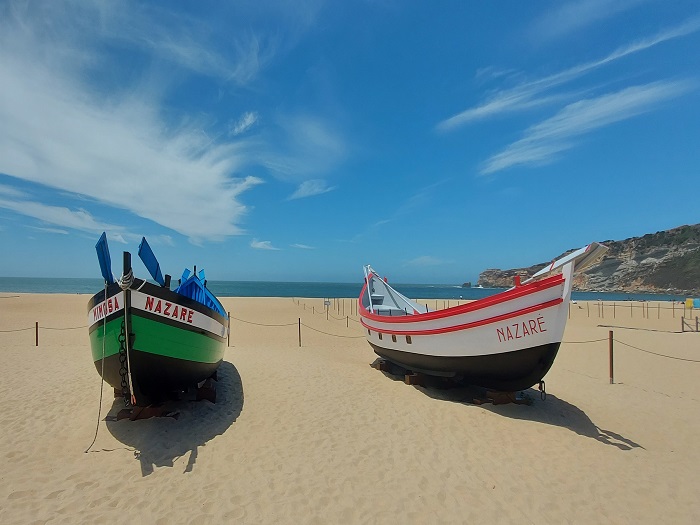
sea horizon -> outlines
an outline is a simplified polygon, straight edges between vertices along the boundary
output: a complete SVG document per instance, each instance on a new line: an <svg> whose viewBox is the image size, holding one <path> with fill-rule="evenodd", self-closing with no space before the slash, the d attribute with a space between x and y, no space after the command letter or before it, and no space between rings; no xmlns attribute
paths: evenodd
<svg viewBox="0 0 700 525"><path fill-rule="evenodd" d="M358 297L362 287L362 281L357 283L285 281L213 281L207 281L207 286L213 294L219 297L264 297L349 298ZM0 293L75 294L94 294L100 291L104 285L104 280L97 278L0 277ZM392 285L401 293L413 299L438 299L473 300L489 296L504 290L505 288L464 287L457 284L411 284L397 283ZM675 294L630 293L618 292L572 291L572 300L637 301L684 301L687 297Z"/></svg>

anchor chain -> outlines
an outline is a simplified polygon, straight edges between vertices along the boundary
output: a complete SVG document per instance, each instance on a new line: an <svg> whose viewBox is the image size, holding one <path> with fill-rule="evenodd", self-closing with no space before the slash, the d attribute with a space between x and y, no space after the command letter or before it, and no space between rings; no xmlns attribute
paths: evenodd
<svg viewBox="0 0 700 525"><path fill-rule="evenodd" d="M120 333L118 337L119 345L119 357L120 367L119 372L121 379L121 388L126 408L131 405L131 399L127 379L127 360L126 337L125 324L122 320Z"/></svg>

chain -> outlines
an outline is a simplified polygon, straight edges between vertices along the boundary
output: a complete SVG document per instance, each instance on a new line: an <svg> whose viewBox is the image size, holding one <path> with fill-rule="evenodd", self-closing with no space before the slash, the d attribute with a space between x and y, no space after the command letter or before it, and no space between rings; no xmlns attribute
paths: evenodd
<svg viewBox="0 0 700 525"><path fill-rule="evenodd" d="M130 407L130 394L127 379L127 356L126 341L125 324L122 320L120 333L118 337L119 345L119 357L120 367L119 372L121 379L121 388L126 407Z"/></svg>

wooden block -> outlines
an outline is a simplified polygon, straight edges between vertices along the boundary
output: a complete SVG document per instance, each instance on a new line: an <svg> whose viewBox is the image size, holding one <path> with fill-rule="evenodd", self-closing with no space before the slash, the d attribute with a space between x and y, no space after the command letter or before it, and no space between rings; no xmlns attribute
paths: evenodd
<svg viewBox="0 0 700 525"><path fill-rule="evenodd" d="M404 378L405 383L408 385L422 385L422 376L419 374L414 373L410 374L406 374Z"/></svg>

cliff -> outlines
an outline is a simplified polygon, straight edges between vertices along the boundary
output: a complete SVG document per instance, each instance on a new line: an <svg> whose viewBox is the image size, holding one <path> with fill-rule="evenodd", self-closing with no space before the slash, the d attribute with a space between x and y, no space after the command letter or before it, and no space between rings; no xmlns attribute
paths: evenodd
<svg viewBox="0 0 700 525"><path fill-rule="evenodd" d="M630 292L647 293L664 293L700 297L700 224L685 226L620 241L600 241L610 249L605 256L595 265L582 272L577 273L574 279L574 290L586 291ZM509 287L513 285L515 274L524 280L549 263L549 261L531 267L507 270L489 269L480 274L478 284L485 287ZM558 259L574 250L571 250L554 259Z"/></svg>

